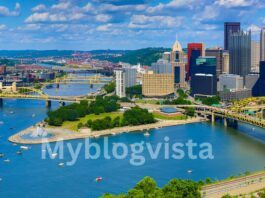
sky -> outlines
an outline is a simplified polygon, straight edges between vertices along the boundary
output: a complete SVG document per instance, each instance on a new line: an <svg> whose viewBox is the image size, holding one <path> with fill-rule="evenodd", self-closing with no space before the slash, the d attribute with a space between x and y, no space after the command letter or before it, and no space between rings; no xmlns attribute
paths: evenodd
<svg viewBox="0 0 265 198"><path fill-rule="evenodd" d="M42 50L52 49L69 50L117 49L138 49L148 47L171 47L177 38L184 48L190 42L204 42L207 47L223 46L223 23L227 21L234 21L241 22L243 29L253 31L253 39L257 39L261 27L265 26L265 0L0 0L0 49L13 50L33 49Z"/></svg>

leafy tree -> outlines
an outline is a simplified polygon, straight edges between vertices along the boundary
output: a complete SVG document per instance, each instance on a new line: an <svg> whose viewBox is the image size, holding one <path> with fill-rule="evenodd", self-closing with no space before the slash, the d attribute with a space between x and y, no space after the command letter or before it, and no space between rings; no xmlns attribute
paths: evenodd
<svg viewBox="0 0 265 198"><path fill-rule="evenodd" d="M126 94L131 97L136 96L141 96L142 94L142 85L137 85L130 87L126 88Z"/></svg>
<svg viewBox="0 0 265 198"><path fill-rule="evenodd" d="M201 99L202 103L205 105L211 106L212 105L221 103L220 102L220 97L219 96L215 96L213 97L209 97Z"/></svg>
<svg viewBox="0 0 265 198"><path fill-rule="evenodd" d="M186 107L185 113L187 116L194 117L195 113L195 109L191 107L187 108Z"/></svg>
<svg viewBox="0 0 265 198"><path fill-rule="evenodd" d="M107 84L104 86L104 90L108 93L111 93L115 91L115 82L110 82L112 83Z"/></svg>

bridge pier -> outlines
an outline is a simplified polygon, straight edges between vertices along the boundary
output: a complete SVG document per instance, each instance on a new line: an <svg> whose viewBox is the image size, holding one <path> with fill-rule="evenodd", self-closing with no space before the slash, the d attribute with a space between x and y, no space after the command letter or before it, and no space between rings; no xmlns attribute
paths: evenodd
<svg viewBox="0 0 265 198"><path fill-rule="evenodd" d="M61 101L59 102L60 104L60 106L64 107L65 106L65 102Z"/></svg>
<svg viewBox="0 0 265 198"><path fill-rule="evenodd" d="M51 106L51 101L50 100L46 100L46 108L50 108Z"/></svg>
<svg viewBox="0 0 265 198"><path fill-rule="evenodd" d="M90 84L90 88L93 88L95 86L92 84Z"/></svg>
<svg viewBox="0 0 265 198"><path fill-rule="evenodd" d="M226 119L224 116L223 123L224 121L224 126L227 127L228 125L227 117Z"/></svg>
<svg viewBox="0 0 265 198"><path fill-rule="evenodd" d="M58 89L60 88L60 84L58 82L56 85L57 90Z"/></svg>
<svg viewBox="0 0 265 198"><path fill-rule="evenodd" d="M215 116L214 112L212 112L211 117L211 122L214 123L215 123Z"/></svg>
<svg viewBox="0 0 265 198"><path fill-rule="evenodd" d="M3 99L3 98L0 98L0 107L3 107L3 102L4 104Z"/></svg>

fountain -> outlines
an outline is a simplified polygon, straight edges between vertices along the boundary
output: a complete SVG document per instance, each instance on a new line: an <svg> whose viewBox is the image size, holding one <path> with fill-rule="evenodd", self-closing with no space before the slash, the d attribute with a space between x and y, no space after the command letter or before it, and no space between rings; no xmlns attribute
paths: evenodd
<svg viewBox="0 0 265 198"><path fill-rule="evenodd" d="M41 137L47 137L48 135L47 131L45 131L42 127L38 126L37 127L35 131L31 133L30 137L34 138Z"/></svg>

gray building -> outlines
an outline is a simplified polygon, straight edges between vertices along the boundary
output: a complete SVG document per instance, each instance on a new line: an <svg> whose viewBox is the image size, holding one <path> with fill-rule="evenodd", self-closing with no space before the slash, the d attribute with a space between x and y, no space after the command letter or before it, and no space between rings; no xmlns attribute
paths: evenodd
<svg viewBox="0 0 265 198"><path fill-rule="evenodd" d="M219 91L230 90L236 90L243 89L244 87L244 78L238 75L230 74L222 74L221 76L220 74L219 81Z"/></svg>
<svg viewBox="0 0 265 198"><path fill-rule="evenodd" d="M126 88L129 87L135 86L137 83L137 70L134 68L124 68L125 78L125 86Z"/></svg>
<svg viewBox="0 0 265 198"><path fill-rule="evenodd" d="M153 73L160 74L171 74L172 72L172 67L171 63L167 60L161 59L160 58L157 62L152 64L151 67L151 69L155 72Z"/></svg>
<svg viewBox="0 0 265 198"><path fill-rule="evenodd" d="M261 29L260 40L260 61L265 61L265 28L263 28Z"/></svg>
<svg viewBox="0 0 265 198"><path fill-rule="evenodd" d="M241 31L239 32L231 33L228 38L229 39L228 48L230 55L230 73L232 74L236 74L244 77L245 76L249 74L251 70L251 31L247 32Z"/></svg>
<svg viewBox="0 0 265 198"><path fill-rule="evenodd" d="M246 76L245 77L245 86L247 89L251 89L251 91L258 80L259 78L259 74L250 74Z"/></svg>
<svg viewBox="0 0 265 198"><path fill-rule="evenodd" d="M252 96L252 91L249 89L243 89L239 90L235 90L227 91L223 91L219 92L219 97L220 95L221 100L227 102L237 100L241 100L245 98L248 98Z"/></svg>

